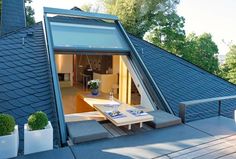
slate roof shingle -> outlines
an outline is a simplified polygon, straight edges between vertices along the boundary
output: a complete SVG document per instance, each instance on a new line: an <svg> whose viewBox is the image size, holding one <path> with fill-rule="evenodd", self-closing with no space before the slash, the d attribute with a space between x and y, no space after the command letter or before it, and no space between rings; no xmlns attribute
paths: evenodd
<svg viewBox="0 0 236 159"><path fill-rule="evenodd" d="M23 143L23 126L27 121L28 116L34 112L40 110L44 111L48 115L49 119L52 123L54 130L54 145L60 145L60 139L58 125L58 121L56 112L56 108L53 90L52 79L50 67L44 39L44 34L43 30L42 23L38 23L34 25L35 26L20 29L14 32L4 36L0 37L0 113L8 113L14 116L19 127L20 131L20 149L22 149ZM28 33L33 33L33 35L28 35Z"/></svg>
<svg viewBox="0 0 236 159"><path fill-rule="evenodd" d="M179 112L179 103L184 101L216 97L234 95L236 94L236 86L216 76L211 74L192 64L166 51L143 40L137 38L129 34L131 40L148 70L170 106L177 116ZM217 115L218 107L218 103L214 102L213 103L203 104L193 107L187 108L187 121L194 120L209 117ZM236 109L236 100L231 100L227 101L222 101L222 114L228 117L233 117L233 110Z"/></svg>
<svg viewBox="0 0 236 159"><path fill-rule="evenodd" d="M54 129L54 140L56 145L60 143L59 129L52 83L52 77L44 39L44 35L42 23L38 23L32 27L24 28L0 38L0 112L12 114L20 126L20 138L22 143L23 135L23 126L27 121L28 116L36 110L41 110L47 113L50 121L52 122ZM179 108L179 102L198 99L231 95L235 95L236 91L236 86L225 81L211 74L182 59L155 46L133 36L129 35L131 40L138 52L140 56L150 73L152 77L160 89L166 100L174 112L174 113L178 115ZM187 110L187 116L188 120L194 120L217 115L217 103L212 103L210 104L205 104L194 107ZM232 117L233 110L236 109L236 102L231 100L232 101L222 102L223 115L230 117ZM29 33L34 35L26 35Z"/></svg>

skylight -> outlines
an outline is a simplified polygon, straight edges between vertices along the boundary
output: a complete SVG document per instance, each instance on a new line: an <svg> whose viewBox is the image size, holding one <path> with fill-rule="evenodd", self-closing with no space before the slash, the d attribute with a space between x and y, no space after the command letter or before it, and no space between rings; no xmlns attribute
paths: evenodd
<svg viewBox="0 0 236 159"><path fill-rule="evenodd" d="M95 20L94 24L79 24L56 22L50 22L53 40L54 48L73 48L77 50L88 50L108 51L106 50L113 51L128 51L128 47L116 26L113 24L106 25L105 21L103 25L97 25Z"/></svg>

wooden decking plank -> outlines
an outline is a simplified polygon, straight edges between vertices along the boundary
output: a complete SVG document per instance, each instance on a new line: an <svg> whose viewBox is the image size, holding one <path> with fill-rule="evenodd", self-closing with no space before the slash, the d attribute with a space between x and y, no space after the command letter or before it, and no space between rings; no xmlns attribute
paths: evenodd
<svg viewBox="0 0 236 159"><path fill-rule="evenodd" d="M109 138L110 138L114 137L112 133L110 132L109 127L106 122L105 124L104 122L104 124L101 125L109 132Z"/></svg>
<svg viewBox="0 0 236 159"><path fill-rule="evenodd" d="M207 154L218 151L222 149L227 148L233 145L231 144L226 142L226 143L223 142L212 146L208 146L208 147L193 151L180 156L174 157L170 157L175 159L190 158L195 158L206 155ZM171 156L170 154L169 156Z"/></svg>
<svg viewBox="0 0 236 159"><path fill-rule="evenodd" d="M142 132L147 132L145 131L153 130L153 128L152 128L145 124L144 123L143 128L140 128L139 125L132 125L132 130L128 130L128 128L123 126L119 127L118 127L113 124L109 122L110 123L105 122L107 123L102 123L102 124L104 127L105 128L108 130L111 135L111 137L117 137L126 135L130 135Z"/></svg>
<svg viewBox="0 0 236 159"><path fill-rule="evenodd" d="M112 125L113 130L115 130L118 134L119 132L120 136L123 136L128 134L126 133L119 127L117 127L111 123L113 126Z"/></svg>
<svg viewBox="0 0 236 159"><path fill-rule="evenodd" d="M228 137L219 139L209 142L199 145L189 148L175 152L168 154L165 156L161 156L164 157L168 157L172 159L192 158L201 158L205 159L224 158L224 157L231 158L236 158L236 135L233 135Z"/></svg>
<svg viewBox="0 0 236 159"><path fill-rule="evenodd" d="M133 124L132 127L132 131L135 133L145 132L146 130L142 128L141 129L139 124Z"/></svg>
<svg viewBox="0 0 236 159"><path fill-rule="evenodd" d="M112 123L108 123L109 127L109 130L110 128L112 132L114 137L118 137L122 135L117 131L116 126L115 127Z"/></svg>
<svg viewBox="0 0 236 159"><path fill-rule="evenodd" d="M231 143L231 144L236 145L236 135L235 135L222 139L225 141Z"/></svg>
<svg viewBox="0 0 236 159"><path fill-rule="evenodd" d="M146 124L143 124L143 129L147 131L148 131L155 129L150 126Z"/></svg>
<svg viewBox="0 0 236 159"><path fill-rule="evenodd" d="M172 159L166 155L165 155L163 156L161 156L153 159Z"/></svg>
<svg viewBox="0 0 236 159"><path fill-rule="evenodd" d="M122 126L123 127L119 127L128 135L130 135L134 134L134 132L130 130L128 130L128 127Z"/></svg>
<svg viewBox="0 0 236 159"><path fill-rule="evenodd" d="M231 147L224 148L220 150L210 153L207 154L203 156L197 157L200 159L215 159L217 158L226 156L228 154L235 153L236 151L236 146L229 146Z"/></svg>
<svg viewBox="0 0 236 159"><path fill-rule="evenodd" d="M219 159L235 159L236 157L236 153L233 153L229 154L225 156L220 157Z"/></svg>
<svg viewBox="0 0 236 159"><path fill-rule="evenodd" d="M236 140L236 135L231 135L233 136L229 136L223 139L230 140Z"/></svg>
<svg viewBox="0 0 236 159"><path fill-rule="evenodd" d="M108 132L113 136L111 137L116 137L120 136L116 131L112 129L108 123L106 123L102 125L108 130Z"/></svg>
<svg viewBox="0 0 236 159"><path fill-rule="evenodd" d="M175 157L181 156L186 154L191 153L195 151L198 151L208 147L213 146L217 144L224 143L224 141L216 140L215 141L209 142L199 145L192 147L182 150L169 154L169 156L174 158Z"/></svg>

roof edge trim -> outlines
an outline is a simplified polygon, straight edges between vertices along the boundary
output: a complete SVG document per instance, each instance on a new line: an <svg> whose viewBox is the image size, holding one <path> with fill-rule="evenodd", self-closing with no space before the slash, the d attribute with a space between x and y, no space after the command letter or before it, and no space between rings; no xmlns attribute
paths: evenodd
<svg viewBox="0 0 236 159"><path fill-rule="evenodd" d="M44 14L56 14L70 16L77 16L84 17L92 19L96 19L113 20L118 20L118 17L113 15L108 14L94 13L87 12L75 10L60 9L54 8L44 7Z"/></svg>

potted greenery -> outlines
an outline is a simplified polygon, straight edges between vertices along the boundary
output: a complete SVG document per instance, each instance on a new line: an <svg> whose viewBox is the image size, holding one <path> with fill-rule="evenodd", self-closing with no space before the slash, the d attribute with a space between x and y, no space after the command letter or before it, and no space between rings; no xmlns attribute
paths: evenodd
<svg viewBox="0 0 236 159"><path fill-rule="evenodd" d="M19 142L18 126L16 124L14 119L11 115L5 114L0 114L0 158L9 158L16 157L18 152Z"/></svg>
<svg viewBox="0 0 236 159"><path fill-rule="evenodd" d="M40 111L38 111L29 116L27 125L26 123L24 127L24 154L28 154L38 152L49 150L53 149L53 129L50 121L48 121L48 117L47 116L44 112Z"/></svg>
<svg viewBox="0 0 236 159"><path fill-rule="evenodd" d="M88 85L91 90L91 94L94 95L98 95L99 93L99 89L100 81L97 79L93 80L88 81Z"/></svg>

